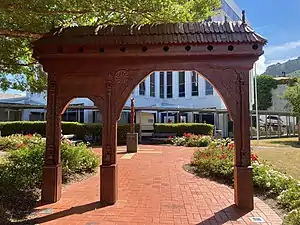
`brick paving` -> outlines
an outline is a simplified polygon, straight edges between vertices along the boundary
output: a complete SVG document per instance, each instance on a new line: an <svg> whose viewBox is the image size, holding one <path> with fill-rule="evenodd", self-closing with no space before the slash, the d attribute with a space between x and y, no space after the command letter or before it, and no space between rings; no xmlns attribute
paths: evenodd
<svg viewBox="0 0 300 225"><path fill-rule="evenodd" d="M118 154L119 174L119 200L114 206L102 206L97 201L100 199L99 194L99 173L83 181L66 186L63 190L62 200L54 204L38 207L37 210L45 210L49 212L41 212L37 214L37 218L27 221L32 224L47 224L58 225L62 224L87 225L111 225L116 224L125 225L150 224L148 225L161 224L184 224L213 225L238 224L242 225L259 224L263 225L267 224L278 225L282 224L281 220L272 209L259 199L255 198L255 209L251 212L243 212L235 208L233 204L233 190L229 187L206 179L200 178L188 173L183 170L183 165L188 162L193 153L194 149L190 148L167 146L140 146L141 150L130 159L121 158L124 154ZM251 222L250 217L260 217L266 222L260 223ZM99 148L95 151L101 151Z"/></svg>

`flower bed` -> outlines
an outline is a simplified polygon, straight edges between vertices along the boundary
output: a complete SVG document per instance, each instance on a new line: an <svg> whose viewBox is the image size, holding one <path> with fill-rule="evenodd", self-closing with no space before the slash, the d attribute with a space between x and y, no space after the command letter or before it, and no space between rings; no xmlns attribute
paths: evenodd
<svg viewBox="0 0 300 225"><path fill-rule="evenodd" d="M181 137L169 137L169 142L174 145L178 146L197 147L206 147L210 144L212 140L211 136L198 135L187 133L183 133L185 134Z"/></svg>
<svg viewBox="0 0 300 225"><path fill-rule="evenodd" d="M0 224L5 224L3 216L5 215L12 218L21 218L32 209L39 197L39 190L41 186L44 161L44 156L46 144L44 139L39 135L14 135L0 138L0 142L1 150L8 152L0 166ZM85 144L81 143L77 145L62 141L61 146L62 175L63 183L71 180L79 174L93 173L99 165L100 161L99 156L89 149Z"/></svg>
<svg viewBox="0 0 300 225"><path fill-rule="evenodd" d="M270 166L260 162L258 158L255 154L251 154L251 158L253 169L253 184L256 190L276 200L280 207L289 212L285 218L284 224L293 225L300 225L300 182L291 177L274 170ZM227 140L219 140L215 141L212 141L208 148L196 150L191 160L191 164L195 169L196 173L202 176L224 180L227 184L233 184L234 172L234 143L230 142Z"/></svg>

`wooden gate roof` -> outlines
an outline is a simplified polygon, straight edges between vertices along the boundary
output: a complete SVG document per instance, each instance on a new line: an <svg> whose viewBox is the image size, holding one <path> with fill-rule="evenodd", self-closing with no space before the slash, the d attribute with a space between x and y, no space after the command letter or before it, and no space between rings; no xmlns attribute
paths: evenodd
<svg viewBox="0 0 300 225"><path fill-rule="evenodd" d="M86 26L62 28L57 28L46 34L42 38L35 42L35 45L42 44L58 44L62 45L67 44L87 44L110 45L130 44L134 45L153 44L216 44L224 44L229 43L238 44L242 43L249 44L259 44L264 45L268 41L258 34L249 26L241 21L236 22L228 21L223 22L206 22L186 23L164 24L129 25L107 26Z"/></svg>

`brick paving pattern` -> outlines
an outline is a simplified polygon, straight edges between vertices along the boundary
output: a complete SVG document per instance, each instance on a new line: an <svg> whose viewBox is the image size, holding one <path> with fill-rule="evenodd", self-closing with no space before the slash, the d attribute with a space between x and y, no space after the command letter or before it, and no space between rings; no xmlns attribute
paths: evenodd
<svg viewBox="0 0 300 225"><path fill-rule="evenodd" d="M100 205L97 201L100 199L99 194L99 171L98 174L83 181L66 186L63 190L62 200L54 204L38 207L37 210L49 209L45 212L41 212L37 214L37 218L28 221L29 223L58 225L62 224L87 225L112 225L116 224L125 225L150 224L148 225L161 224L180 224L217 225L238 224L242 225L259 224L263 225L267 224L278 225L282 224L281 219L272 209L259 199L255 198L255 209L249 213L240 211L234 207L233 190L229 187L206 179L200 178L188 173L183 170L183 165L189 162L194 150L193 148L166 146L140 146L141 150L130 159L120 159L124 154L118 154L119 174L119 200L115 205L111 206ZM261 217L266 222L258 223L251 222L251 217ZM99 148L95 151L101 151Z"/></svg>

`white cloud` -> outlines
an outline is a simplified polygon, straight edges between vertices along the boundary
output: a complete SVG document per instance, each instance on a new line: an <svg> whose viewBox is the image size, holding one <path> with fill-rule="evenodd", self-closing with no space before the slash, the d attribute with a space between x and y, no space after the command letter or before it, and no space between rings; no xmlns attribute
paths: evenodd
<svg viewBox="0 0 300 225"><path fill-rule="evenodd" d="M269 46L265 47L264 52L266 53L264 54L265 60L261 59L259 60L261 64L261 69L265 68L270 65L278 63L282 63L292 59L294 59L300 56L300 40L296 40L298 41L288 42L281 45L273 46Z"/></svg>
<svg viewBox="0 0 300 225"><path fill-rule="evenodd" d="M256 71L257 75L260 75L264 73L266 69L267 65L266 67L265 60L265 56L263 55L261 56L260 56L258 61L256 63Z"/></svg>
<svg viewBox="0 0 300 225"><path fill-rule="evenodd" d="M270 46L265 48L265 53L266 55L277 54L280 52L291 51L289 50L295 49L300 47L300 39L299 41L284 43L283 45L275 46Z"/></svg>

